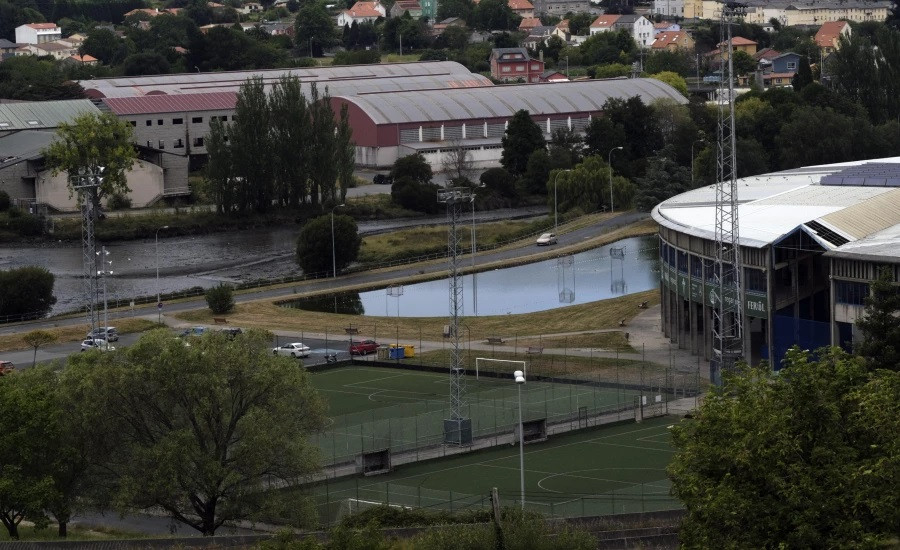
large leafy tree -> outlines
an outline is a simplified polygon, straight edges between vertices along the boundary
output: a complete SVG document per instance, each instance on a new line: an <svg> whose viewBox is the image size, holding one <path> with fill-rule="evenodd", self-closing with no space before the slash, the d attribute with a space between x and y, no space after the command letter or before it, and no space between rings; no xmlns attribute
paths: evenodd
<svg viewBox="0 0 900 550"><path fill-rule="evenodd" d="M54 175L64 172L71 176L81 173L100 174L102 168L102 176L95 195L98 206L101 199L116 194L126 194L129 190L126 172L130 170L136 158L136 152L133 142L133 129L127 120L121 119L109 112L99 114L88 112L78 116L71 122L60 123L56 133L57 137L44 152L47 165ZM68 185L71 191L73 184L71 178Z"/></svg>
<svg viewBox="0 0 900 550"><path fill-rule="evenodd" d="M260 77L253 77L243 84L238 94L234 119L228 129L228 140L234 174L239 179L238 210L249 209L264 212L269 209L275 196L273 163L270 157L272 144L270 122L272 118L263 82Z"/></svg>
<svg viewBox="0 0 900 550"><path fill-rule="evenodd" d="M47 313L56 302L53 292L55 276L45 268L34 266L27 266L10 270L0 271L0 316L9 318L19 316L26 319L38 318Z"/></svg>
<svg viewBox="0 0 900 550"><path fill-rule="evenodd" d="M900 388L900 373L893 371L868 372L863 361L836 348L820 350L816 361L808 351L790 350L778 376L767 367L745 368L708 394L696 416L673 427L672 436L677 452L669 468L673 493L685 503L687 513L678 536L686 547L719 548L827 547L861 547L895 535L900 519L900 465L900 405L896 397Z"/></svg>
<svg viewBox="0 0 900 550"><path fill-rule="evenodd" d="M881 270L878 277L871 285L871 293L865 300L865 314L855 323L863 334L863 340L857 345L856 352L866 360L871 369L884 369L900 371L900 288L893 283L893 269L886 268Z"/></svg>
<svg viewBox="0 0 900 550"><path fill-rule="evenodd" d="M887 27L878 27L873 38L861 32L855 32L851 38L841 37L840 47L828 57L824 67L824 74L832 82L835 89L842 95L865 106L872 122L878 124L888 120L896 119L900 113L900 36L900 30Z"/></svg>
<svg viewBox="0 0 900 550"><path fill-rule="evenodd" d="M482 0L474 8L472 17L477 28L483 30L512 30L516 29L522 19L513 12L505 0Z"/></svg>
<svg viewBox="0 0 900 550"><path fill-rule="evenodd" d="M501 165L514 175L521 175L526 171L529 158L534 151L546 149L546 141L541 129L532 119L527 110L518 110L510 119L505 133L502 139Z"/></svg>
<svg viewBox="0 0 900 550"><path fill-rule="evenodd" d="M275 176L276 196L282 205L296 206L308 200L308 174L310 167L315 161L307 142L311 133L310 107L301 87L299 80L295 78L283 78L279 84L273 88L269 96L269 107L271 114L272 146Z"/></svg>
<svg viewBox="0 0 900 550"><path fill-rule="evenodd" d="M122 511L158 506L176 520L210 536L226 521L245 520L278 506L279 513L288 513L287 494L270 490L280 483L297 483L318 469L317 453L309 442L309 435L322 428L324 405L305 372L292 361L271 355L269 333L252 330L231 340L216 332L192 339L190 347L163 329L145 334L124 352L80 354L70 356L67 374L73 396L82 403L81 413L93 417L114 445L100 465L108 478L108 498ZM303 508L301 501L289 503L294 512Z"/></svg>
<svg viewBox="0 0 900 550"><path fill-rule="evenodd" d="M406 177L414 181L415 183L423 185L431 183L433 175L431 167L425 159L423 155L417 154L405 156L396 160L392 167L390 174L394 180Z"/></svg>
<svg viewBox="0 0 900 550"><path fill-rule="evenodd" d="M672 148L667 148L659 155L650 159L644 176L637 178L636 183L635 204L636 208L642 211L650 211L655 206L666 199L690 189L690 170L677 164L672 157L674 152Z"/></svg>
<svg viewBox="0 0 900 550"><path fill-rule="evenodd" d="M322 57L324 49L329 48L338 42L334 23L323 3L313 0L309 0L300 9L296 17L295 32L296 50L301 55L308 55L312 57Z"/></svg>
<svg viewBox="0 0 900 550"><path fill-rule="evenodd" d="M334 265L339 271L357 259L361 243L356 222L351 216L343 215L325 215L310 220L306 223L301 231L297 241L297 260L304 272L308 274L332 271L332 250L334 251ZM334 248L332 249L332 218L333 220L333 238Z"/></svg>

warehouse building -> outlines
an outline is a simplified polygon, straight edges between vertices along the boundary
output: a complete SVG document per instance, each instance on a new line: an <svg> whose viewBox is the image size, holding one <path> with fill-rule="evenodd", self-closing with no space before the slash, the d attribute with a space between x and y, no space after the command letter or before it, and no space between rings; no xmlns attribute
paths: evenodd
<svg viewBox="0 0 900 550"><path fill-rule="evenodd" d="M738 179L740 249L743 268L744 357L754 364L767 359L778 369L786 351L795 344L810 350L831 344L849 349L862 337L855 325L864 310L864 300L880 270L887 268L896 282L900 282L900 157L809 167ZM712 356L712 320L719 287L715 281L715 188L711 185L670 198L653 209L652 217L659 223L662 318L662 331L677 345L709 360Z"/></svg>
<svg viewBox="0 0 900 550"><path fill-rule="evenodd" d="M462 147L468 151L474 168L498 166L501 154L501 142L509 120L517 110L527 110L549 140L553 130L564 127L581 133L592 117L602 113L603 106L608 99L639 96L646 104L665 97L684 105L687 99L671 86L655 79L610 79L484 87L347 95L333 94L332 102L335 113L347 106L356 147L356 164L360 166L382 168L391 166L398 158L420 152L435 170L440 170L444 154Z"/></svg>

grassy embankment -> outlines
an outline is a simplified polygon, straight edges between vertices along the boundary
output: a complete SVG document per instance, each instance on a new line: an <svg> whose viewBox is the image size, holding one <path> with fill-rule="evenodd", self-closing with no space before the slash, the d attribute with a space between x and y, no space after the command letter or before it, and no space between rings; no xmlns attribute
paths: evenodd
<svg viewBox="0 0 900 550"><path fill-rule="evenodd" d="M60 326L41 329L56 335L56 342L75 342L83 340L90 329L87 324ZM115 326L120 334L146 331L161 326L155 322L144 319L134 318L136 319L117 319L111 322L111 326ZM22 339L27 332L0 335L0 352L16 350L31 349Z"/></svg>
<svg viewBox="0 0 900 550"><path fill-rule="evenodd" d="M0 543L10 543L32 541L93 541L149 538L148 535L105 527L82 527L78 525L68 525L66 538L58 538L57 533L57 526L51 523L47 528L38 529L24 521L19 527L19 541L13 541L9 538L6 529L0 529Z"/></svg>

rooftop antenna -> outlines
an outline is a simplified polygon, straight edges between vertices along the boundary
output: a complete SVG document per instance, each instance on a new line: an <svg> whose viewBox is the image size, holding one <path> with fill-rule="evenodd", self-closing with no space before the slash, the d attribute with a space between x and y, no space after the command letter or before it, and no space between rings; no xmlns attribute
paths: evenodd
<svg viewBox="0 0 900 550"><path fill-rule="evenodd" d="M713 320L714 345L713 360L710 366L710 381L715 384L721 384L723 371L728 372L733 370L738 360L743 356L742 273L739 233L734 94L732 26L735 17L745 14L746 4L725 1L721 4L720 25L720 70L726 71L720 80L718 92L718 127L715 246L715 277L718 289L717 301L714 305Z"/></svg>
<svg viewBox="0 0 900 550"><path fill-rule="evenodd" d="M449 277L450 284L449 299L450 326L449 333L451 340L450 381L450 418L444 420L444 443L461 446L472 444L472 434L471 419L464 416L466 392L465 383L465 370L462 364L462 350L460 344L460 319L464 305L463 300L463 282L459 272L460 243L461 239L459 223L463 208L468 206L475 198L472 189L464 187L454 187L438 190L437 202L446 204L449 224L448 239Z"/></svg>

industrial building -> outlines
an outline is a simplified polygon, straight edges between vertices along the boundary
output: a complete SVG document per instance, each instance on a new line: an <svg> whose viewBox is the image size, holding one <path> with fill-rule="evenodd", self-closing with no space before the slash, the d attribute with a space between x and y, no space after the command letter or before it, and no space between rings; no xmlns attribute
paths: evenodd
<svg viewBox="0 0 900 550"><path fill-rule="evenodd" d="M900 157L809 167L738 179L739 240L743 267L743 296L739 297L743 312L744 357L754 364L767 359L778 369L786 351L795 344L810 350L831 344L849 349L861 338L855 322L863 312L870 285L882 268L888 268L895 282L900 282ZM716 187L709 186L684 193L660 203L651 214L659 224L662 318L662 331L679 347L710 360L713 350L712 318L719 288L715 278Z"/></svg>
<svg viewBox="0 0 900 550"><path fill-rule="evenodd" d="M683 104L687 101L679 92L667 84L655 79L610 79L484 87L347 95L334 94L331 100L335 113L347 106L356 148L356 165L383 168L391 166L398 158L420 152L436 171L441 169L443 155L462 147L469 151L473 167L484 168L498 165L501 154L501 142L509 119L519 110L527 110L549 140L553 129L566 128L580 132L589 124L591 117L601 114L606 101L611 98L626 99L638 95L646 104L664 98Z"/></svg>

